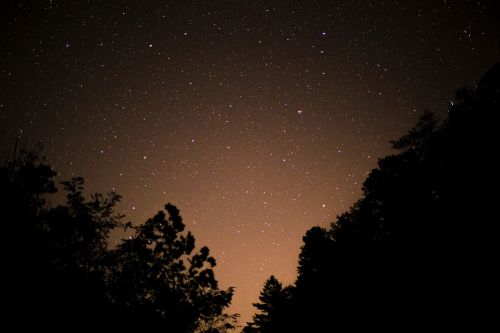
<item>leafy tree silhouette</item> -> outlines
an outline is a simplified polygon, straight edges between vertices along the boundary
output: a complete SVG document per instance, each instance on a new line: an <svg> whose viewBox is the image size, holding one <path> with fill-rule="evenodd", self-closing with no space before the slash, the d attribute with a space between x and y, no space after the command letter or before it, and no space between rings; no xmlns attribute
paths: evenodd
<svg viewBox="0 0 500 333"><path fill-rule="evenodd" d="M168 203L165 208L168 215L161 211L143 225L137 226L135 235L121 244L113 253L116 264L113 268L113 277L111 297L114 304L121 306L125 311L131 313L127 317L129 322L137 322L140 326L161 324L179 332L189 332L194 330L198 325L222 314L222 310L229 305L234 289L219 290L212 269L216 263L214 258L209 255L209 248L203 247L194 255L195 240L191 233L183 234L185 228L177 208Z"/></svg>
<svg viewBox="0 0 500 333"><path fill-rule="evenodd" d="M408 134L392 142L395 153L379 160L378 167L371 171L363 185L363 197L326 229L315 227L306 233L299 258L298 276L288 305L286 325L296 331L328 331L347 326L351 331L368 325L371 329L396 327L400 330L431 327L449 329L471 325L477 330L481 324L494 317L491 309L484 305L493 285L492 263L498 250L492 218L495 214L491 187L499 167L493 155L497 148L496 124L500 110L500 64L496 64L484 75L475 89L459 88L446 120L439 124L432 113L426 112ZM273 322L273 332L283 331L283 325ZM264 332L257 327L253 326L253 332Z"/></svg>
<svg viewBox="0 0 500 333"><path fill-rule="evenodd" d="M40 214L40 219L43 223L46 234L46 263L44 269L45 275L43 293L39 297L42 302L51 299L52 307L51 314L44 314L45 321L55 323L59 322L54 317L54 313L59 317L65 318L65 322L78 321L83 317L102 322L107 319L101 315L109 311L106 292L106 276L113 263L110 259L107 240L111 230L127 226L122 221L124 216L114 212L116 206L122 197L113 192L104 195L97 193L93 194L88 202L83 196L84 180L80 177L76 177L62 183L66 192L66 204L47 209Z"/></svg>
<svg viewBox="0 0 500 333"><path fill-rule="evenodd" d="M215 261L206 246L195 252L195 240L191 233L183 233L185 228L177 208L169 203L165 206L168 216L162 211L143 225L135 226L123 222L124 216L115 212L120 197L117 193L93 194L88 201L84 196L84 179L77 177L62 183L66 194L66 203L51 207L46 204L46 197L56 192L54 180L55 173L43 159L38 158L40 150L27 151L22 149L0 167L0 202L3 215L0 229L2 269L2 312L3 324L20 331L35 322L38 328L64 331L87 328L129 329L154 329L163 328L176 332L226 332L235 328L237 315L222 313L231 301L233 289L219 290L213 271ZM110 232L117 228L134 228L135 235L119 244L116 249L110 250L107 242Z"/></svg>
<svg viewBox="0 0 500 333"><path fill-rule="evenodd" d="M204 318L199 322L195 333L224 333L233 331L240 327L238 323L239 314L234 313L234 314L222 313L219 315L208 318Z"/></svg>
<svg viewBox="0 0 500 333"><path fill-rule="evenodd" d="M17 141L13 158L5 160L0 170L0 204L2 215L0 228L2 273L2 309L6 319L22 317L27 308L35 313L39 310L30 300L34 298L37 286L42 285L39 272L44 272L46 261L45 256L47 239L43 224L39 217L40 212L45 209L45 196L54 193L56 189L53 179L55 173L45 161L37 159L42 146L36 146L31 152L24 149L17 151Z"/></svg>

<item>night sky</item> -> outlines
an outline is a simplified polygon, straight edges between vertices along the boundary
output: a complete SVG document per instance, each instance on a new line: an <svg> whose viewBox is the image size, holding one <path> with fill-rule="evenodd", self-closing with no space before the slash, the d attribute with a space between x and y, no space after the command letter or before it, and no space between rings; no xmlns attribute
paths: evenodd
<svg viewBox="0 0 500 333"><path fill-rule="evenodd" d="M0 3L0 148L4 154L12 151L16 137L29 144L43 141L50 164L60 173L59 181L79 174L86 178L89 191L116 191L125 197L119 209L134 223L142 223L170 201L180 209L188 229L193 232L199 246L207 245L217 260L216 276L222 288L237 287L230 311L242 313L241 323L249 320L264 280L273 273L286 284L295 281L297 258L305 231L315 225L327 226L361 196L361 183L380 157L391 152L389 141L407 132L426 108L444 117L453 98L455 87L474 84L491 65L500 60L500 12L496 1L259 1L5 1Z"/></svg>

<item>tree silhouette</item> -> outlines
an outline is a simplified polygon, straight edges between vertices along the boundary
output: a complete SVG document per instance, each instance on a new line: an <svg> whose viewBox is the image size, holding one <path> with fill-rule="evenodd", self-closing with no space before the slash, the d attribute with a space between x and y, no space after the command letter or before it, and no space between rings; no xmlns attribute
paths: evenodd
<svg viewBox="0 0 500 333"><path fill-rule="evenodd" d="M177 208L169 203L165 207L168 215L161 211L143 225L136 227L136 235L125 241L114 251L117 265L114 267L111 297L114 303L138 314L137 320L144 323L146 318L148 323L162 323L178 332L186 332L194 330L200 323L221 315L223 309L229 305L233 292L232 287L225 291L219 290L212 269L216 263L214 258L209 255L208 247L203 247L197 252L193 254L195 247L195 240L191 233L183 234L185 228Z"/></svg>
<svg viewBox="0 0 500 333"><path fill-rule="evenodd" d="M76 177L62 183L66 194L66 203L43 211L40 215L46 234L46 251L45 256L47 261L43 268L44 272L44 284L43 293L39 297L42 303L51 298L52 307L49 314L44 314L44 320L54 322L62 321L54 317L65 318L66 323L75 320L80 320L84 317L102 321L107 319L101 315L107 311L106 276L113 263L109 260L108 237L111 231L126 226L122 221L124 216L114 212L115 208L121 197L113 192L103 195L99 193L94 193L87 202L83 195L84 181L82 177Z"/></svg>
<svg viewBox="0 0 500 333"><path fill-rule="evenodd" d="M2 214L0 227L2 275L2 307L6 319L14 321L22 317L22 313L28 310L35 313L44 308L37 307L32 300L36 299L36 292L42 284L40 273L46 270L47 237L43 221L38 217L45 208L47 195L54 193L56 189L53 179L55 173L45 161L38 159L39 145L31 151L23 149L17 152L17 143L12 159L7 159L0 168L0 204Z"/></svg>
<svg viewBox="0 0 500 333"><path fill-rule="evenodd" d="M287 287L283 288L282 284L274 276L270 276L265 282L259 297L260 302L253 304L259 312L253 316L253 321L246 326L243 331L247 333L254 332L268 333L269 332L282 332L286 325L287 318L285 317L286 311L286 305L291 296L291 288Z"/></svg>
<svg viewBox="0 0 500 333"><path fill-rule="evenodd" d="M219 315L208 318L204 318L199 322L195 333L224 333L233 331L239 327L238 322L239 314L234 314L222 313Z"/></svg>
<svg viewBox="0 0 500 333"><path fill-rule="evenodd" d="M2 301L6 323L11 323L16 330L22 330L33 319L39 327L59 331L87 328L140 329L156 329L161 327L176 332L226 332L236 327L236 315L223 314L223 310L229 305L234 289L219 290L212 268L217 264L206 246L195 252L195 240L192 234L184 231L185 227L176 207L170 204L164 206L169 217L162 211L142 225L135 226L123 223L123 215L116 213L116 206L121 197L113 192L104 195L95 192L88 201L84 196L84 179L77 177L62 183L66 194L66 202L53 207L46 205L46 196L56 192L54 180L55 173L50 166L38 158L39 150L28 151L22 150L0 167L0 199L3 214L1 227L3 276ZM135 235L120 243L116 249L110 250L107 242L111 230L123 227L135 229Z"/></svg>
<svg viewBox="0 0 500 333"><path fill-rule="evenodd" d="M490 186L496 177L498 164L495 160L497 119L500 111L500 64L497 64L484 75L475 89L465 88L459 89L446 119L440 124L430 112L425 112L415 127L398 140L391 141L396 153L380 159L377 168L371 171L363 185L363 197L326 229L315 227L306 233L299 258L298 275L288 307L288 325L299 331L332 331L336 328L348 326L351 331L369 323L371 329L392 327L404 323L397 329L439 327L449 328L473 324L477 329L491 313L482 300L490 292L492 271L493 253L497 253L494 224L491 219L495 214ZM283 327L273 320L273 332L283 331ZM262 332L254 326L254 332Z"/></svg>

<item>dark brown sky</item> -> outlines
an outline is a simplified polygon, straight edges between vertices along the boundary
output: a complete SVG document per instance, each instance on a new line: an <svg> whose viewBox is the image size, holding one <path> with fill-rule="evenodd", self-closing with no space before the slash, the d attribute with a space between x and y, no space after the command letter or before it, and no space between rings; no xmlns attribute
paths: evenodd
<svg viewBox="0 0 500 333"><path fill-rule="evenodd" d="M242 313L242 323L250 319L262 283L272 273L286 283L293 282L302 235L313 225L326 226L360 197L360 187L368 171L376 165L377 158L390 152L388 141L406 132L425 108L445 115L456 87L473 83L494 63L500 61L500 13L494 1L369 1L47 1L5 1L1 2L0 93L0 135L2 152L10 150L17 136L30 143L43 140L50 163L61 173L61 179L83 174L91 191L116 190L125 197L120 209L136 224L151 216L168 201L178 206L198 245L208 245L218 261L216 272L222 287L236 286L232 310Z"/></svg>

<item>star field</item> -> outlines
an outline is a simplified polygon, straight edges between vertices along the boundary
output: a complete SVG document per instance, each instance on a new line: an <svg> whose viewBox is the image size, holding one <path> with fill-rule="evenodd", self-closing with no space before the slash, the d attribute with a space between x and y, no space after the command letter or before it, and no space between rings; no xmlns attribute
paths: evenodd
<svg viewBox="0 0 500 333"><path fill-rule="evenodd" d="M253 1L7 1L1 3L0 94L0 135L3 151L10 152L17 137L30 144L42 141L51 164L59 171L61 180L77 174L85 177L89 191L116 191L125 197L119 209L133 222L142 223L168 202L176 204L199 245L207 245L217 260L216 275L221 287L236 286L231 311L240 312L242 324L250 319L263 281L272 273L285 283L293 283L303 234L314 225L326 226L360 197L363 179L379 158L391 152L388 141L405 133L426 108L444 116L457 87L475 82L485 70L500 59L499 5L492 1Z"/></svg>

